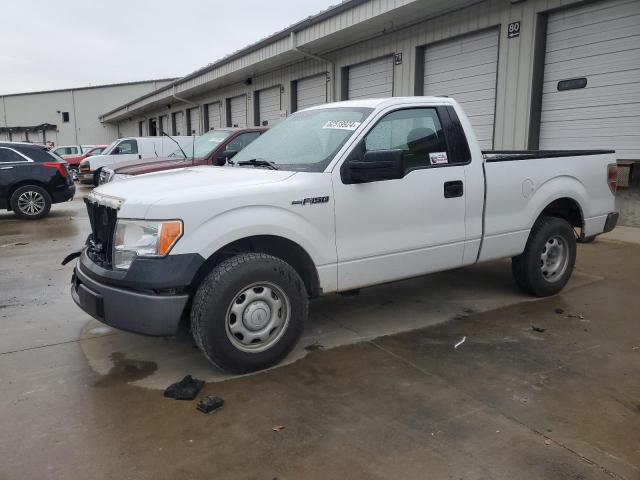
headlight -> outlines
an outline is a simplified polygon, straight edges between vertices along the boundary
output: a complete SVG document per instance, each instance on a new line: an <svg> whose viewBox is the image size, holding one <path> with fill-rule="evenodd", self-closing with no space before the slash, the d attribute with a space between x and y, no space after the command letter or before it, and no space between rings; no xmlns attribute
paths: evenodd
<svg viewBox="0 0 640 480"><path fill-rule="evenodd" d="M164 221L130 220L122 219L117 222L115 233L113 256L113 266L117 269L128 269L133 261L137 256L144 257L163 257L168 253L182 235L183 230L182 221L178 220Z"/></svg>
<svg viewBox="0 0 640 480"><path fill-rule="evenodd" d="M90 166L89 162L85 161L84 161L79 164L79 171L82 173L86 173L90 172Z"/></svg>
<svg viewBox="0 0 640 480"><path fill-rule="evenodd" d="M111 181L118 181L133 177L135 175L121 174L117 174L117 173L112 177Z"/></svg>

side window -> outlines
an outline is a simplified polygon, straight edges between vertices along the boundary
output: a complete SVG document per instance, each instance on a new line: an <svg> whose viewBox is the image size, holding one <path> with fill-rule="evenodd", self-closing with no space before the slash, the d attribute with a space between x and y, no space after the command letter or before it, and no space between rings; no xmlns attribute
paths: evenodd
<svg viewBox="0 0 640 480"><path fill-rule="evenodd" d="M79 153L77 147L68 147L66 154L75 155Z"/></svg>
<svg viewBox="0 0 640 480"><path fill-rule="evenodd" d="M244 133L239 135L229 142L229 143L225 149L238 152L243 149L253 141L260 136L260 132L250 132L248 133Z"/></svg>
<svg viewBox="0 0 640 480"><path fill-rule="evenodd" d="M138 154L138 146L136 140L131 139L129 140L125 140L119 143L117 147L118 147L118 154Z"/></svg>
<svg viewBox="0 0 640 480"><path fill-rule="evenodd" d="M364 141L365 151L391 150L401 150L405 153L404 157L406 170L409 171L418 168L450 164L447 146L443 129L436 108L414 108L395 111L384 116L367 135Z"/></svg>
<svg viewBox="0 0 640 480"><path fill-rule="evenodd" d="M17 153L10 149L4 148L0 148L0 163L5 163L24 162L27 160Z"/></svg>

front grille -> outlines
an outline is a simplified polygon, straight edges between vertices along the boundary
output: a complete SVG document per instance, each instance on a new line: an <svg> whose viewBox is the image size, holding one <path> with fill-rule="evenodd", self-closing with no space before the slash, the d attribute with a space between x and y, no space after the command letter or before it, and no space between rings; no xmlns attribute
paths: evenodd
<svg viewBox="0 0 640 480"><path fill-rule="evenodd" d="M93 262L105 268L111 268L114 235L117 219L117 209L98 204L86 199L85 200L92 232L87 239L87 254Z"/></svg>

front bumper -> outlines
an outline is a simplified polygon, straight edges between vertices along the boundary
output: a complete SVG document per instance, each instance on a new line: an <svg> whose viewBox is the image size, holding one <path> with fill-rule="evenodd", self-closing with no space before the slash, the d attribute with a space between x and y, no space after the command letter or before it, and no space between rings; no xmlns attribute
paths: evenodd
<svg viewBox="0 0 640 480"><path fill-rule="evenodd" d="M80 183L85 184L93 184L94 180L94 173L90 172L86 173L77 173L76 178Z"/></svg>
<svg viewBox="0 0 640 480"><path fill-rule="evenodd" d="M167 270L172 272L175 281L176 269L175 261L162 267L162 260L151 259L159 266L150 269L143 266L146 262L142 262L143 268L138 268L138 272L126 272L106 271L92 262L84 251L74 270L71 285L71 295L76 304L87 313L98 320L112 327L136 333L155 336L171 336L177 332L183 313L190 297L187 293L157 294L150 286L161 286L160 278L168 279L163 274L159 278L152 274ZM180 275L184 280L173 284L188 285L197 270L198 259L190 256L179 261L185 266ZM144 284L139 281L141 277L148 279L151 284ZM98 272L112 272L98 277ZM129 273L134 273L133 278L124 278L130 277ZM132 284L140 288L131 288ZM173 289L160 289L168 291ZM132 266L136 265L137 259Z"/></svg>

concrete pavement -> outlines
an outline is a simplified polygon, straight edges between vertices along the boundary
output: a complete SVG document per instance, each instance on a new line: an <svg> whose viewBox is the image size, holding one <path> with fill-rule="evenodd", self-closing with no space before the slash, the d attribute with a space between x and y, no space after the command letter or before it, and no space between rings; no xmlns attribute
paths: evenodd
<svg viewBox="0 0 640 480"><path fill-rule="evenodd" d="M0 213L0 415L3 434L0 438L0 479L129 478L505 478L640 478L640 330L637 323L640 253L639 245L601 240L579 247L577 272L568 289L556 297L534 301L518 293L511 281L508 262L498 262L364 290L358 297L329 296L314 303L303 342L283 366L259 374L230 378L207 365L187 336L167 340L141 337L114 331L94 322L73 305L68 292L70 268L58 265L65 254L82 244L89 229L81 201L55 206L50 217L41 222L22 222ZM165 400L160 389L190 372L209 381L201 394L219 394L227 402L221 411L208 417L195 410L195 403ZM465 336L467 340L456 350L452 346ZM285 425L281 432L272 431L274 425Z"/></svg>

